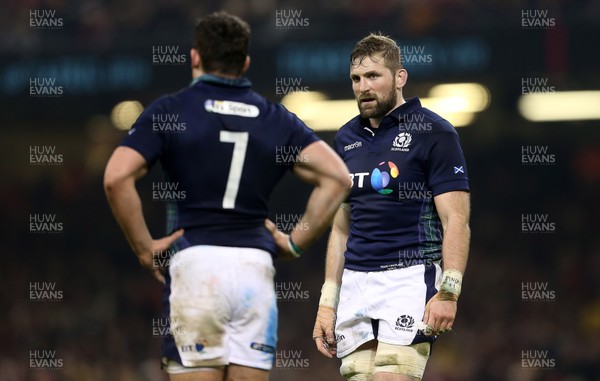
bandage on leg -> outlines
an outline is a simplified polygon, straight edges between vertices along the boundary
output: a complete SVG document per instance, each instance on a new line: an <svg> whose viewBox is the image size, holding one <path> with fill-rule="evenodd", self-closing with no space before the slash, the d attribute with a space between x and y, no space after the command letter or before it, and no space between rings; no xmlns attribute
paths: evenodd
<svg viewBox="0 0 600 381"><path fill-rule="evenodd" d="M373 348L357 350L342 358L342 364L340 368L340 374L349 381L370 381L373 373L376 349L374 346Z"/></svg>
<svg viewBox="0 0 600 381"><path fill-rule="evenodd" d="M379 342L376 353L373 373L382 372L386 372L405 375L422 379L425 368L430 352L430 343L426 342L406 346L400 345L395 345Z"/></svg>

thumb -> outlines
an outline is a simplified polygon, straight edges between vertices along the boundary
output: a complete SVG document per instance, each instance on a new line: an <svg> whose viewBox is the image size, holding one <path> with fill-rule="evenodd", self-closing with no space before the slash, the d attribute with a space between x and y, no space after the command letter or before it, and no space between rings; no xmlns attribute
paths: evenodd
<svg viewBox="0 0 600 381"><path fill-rule="evenodd" d="M183 228L174 232L165 238L165 240L169 247L173 242L174 242L183 236L184 232L184 230Z"/></svg>
<svg viewBox="0 0 600 381"><path fill-rule="evenodd" d="M162 275L158 269L154 269L153 271L153 275L160 283L165 284L165 279L163 275Z"/></svg>
<svg viewBox="0 0 600 381"><path fill-rule="evenodd" d="M424 315L423 322L427 324L429 317L429 313L430 305L429 301L426 305Z"/></svg>
<svg viewBox="0 0 600 381"><path fill-rule="evenodd" d="M276 233L278 229L277 228L275 224L270 220L269 219L265 219L265 226L270 233L272 234Z"/></svg>
<svg viewBox="0 0 600 381"><path fill-rule="evenodd" d="M326 336L327 342L331 345L333 345L335 341L335 339L333 331L333 327L330 326L326 328Z"/></svg>

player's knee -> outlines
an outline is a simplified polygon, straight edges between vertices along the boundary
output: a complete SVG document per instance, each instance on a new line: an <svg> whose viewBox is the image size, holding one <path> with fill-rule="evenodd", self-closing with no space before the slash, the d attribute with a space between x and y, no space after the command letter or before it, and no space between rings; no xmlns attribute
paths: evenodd
<svg viewBox="0 0 600 381"><path fill-rule="evenodd" d="M413 379L422 379L424 371L430 352L430 343L425 342L407 346L399 345L393 345L379 342L374 361L374 368L373 373L382 372L387 372L396 374L405 375Z"/></svg>
<svg viewBox="0 0 600 381"><path fill-rule="evenodd" d="M358 350L342 358L342 364L340 368L340 374L349 381L368 381L372 378L374 362L375 348Z"/></svg>

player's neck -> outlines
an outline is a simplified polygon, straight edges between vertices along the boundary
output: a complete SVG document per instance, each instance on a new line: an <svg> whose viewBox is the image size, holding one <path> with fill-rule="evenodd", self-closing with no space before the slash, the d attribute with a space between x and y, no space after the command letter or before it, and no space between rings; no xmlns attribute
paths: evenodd
<svg viewBox="0 0 600 381"><path fill-rule="evenodd" d="M241 77L242 76L237 75L225 74L218 71L209 72L205 72L205 71L199 68L193 68L192 71L192 78L194 79L206 74L215 76L228 79L237 79Z"/></svg>

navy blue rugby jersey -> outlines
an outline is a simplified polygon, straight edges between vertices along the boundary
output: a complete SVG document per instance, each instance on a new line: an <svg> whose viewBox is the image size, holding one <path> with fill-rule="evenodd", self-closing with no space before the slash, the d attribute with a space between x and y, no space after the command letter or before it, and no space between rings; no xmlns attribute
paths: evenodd
<svg viewBox="0 0 600 381"><path fill-rule="evenodd" d="M120 145L132 147L142 155L150 167L159 159L165 175L165 181L159 184L153 183L153 199L167 201L168 232L181 228L185 229L184 237L178 241L178 250L193 245L212 245L259 248L274 254L276 250L274 240L263 225L268 213L267 203L273 189L281 178L297 161L301 150L319 139L305 124L281 105L271 103L251 89L251 83L245 78L233 80L207 75L194 79L191 85L175 94L164 96L153 102L139 117Z"/></svg>
<svg viewBox="0 0 600 381"><path fill-rule="evenodd" d="M341 127L334 140L334 148L343 159L349 169L353 184L347 201L351 207L350 233L345 254L345 268L358 271L379 271L425 263L441 259L442 237L442 225L435 207L434 196L451 191L469 191L466 166L458 135L453 126L440 116L421 106L419 99L415 97L408 100L402 105L383 118L378 128L371 128L368 120L357 116Z"/></svg>

